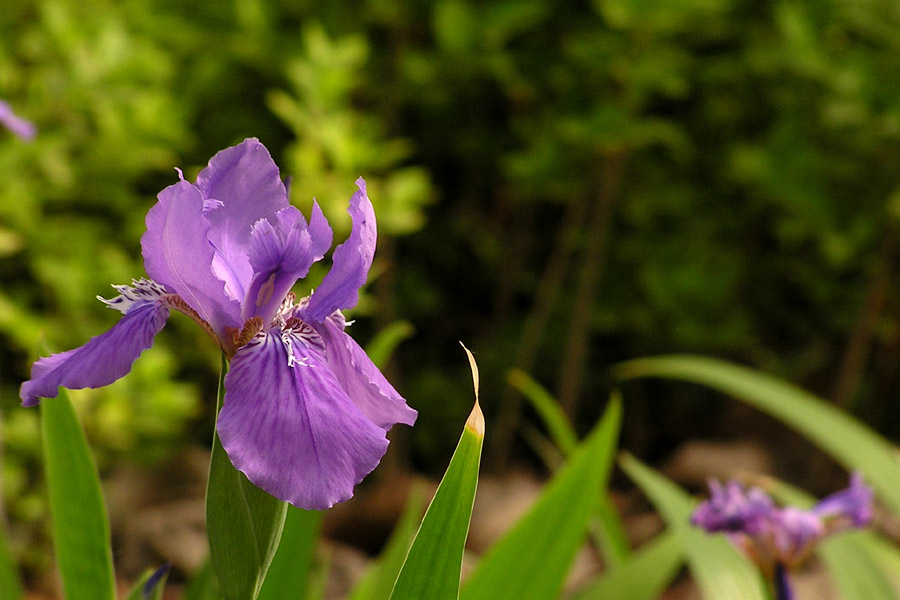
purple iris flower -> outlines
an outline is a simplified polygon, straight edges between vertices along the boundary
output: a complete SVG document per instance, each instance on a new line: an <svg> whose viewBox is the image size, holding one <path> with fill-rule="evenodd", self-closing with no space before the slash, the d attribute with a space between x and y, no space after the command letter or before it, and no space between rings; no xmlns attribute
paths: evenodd
<svg viewBox="0 0 900 600"><path fill-rule="evenodd" d="M771 497L759 488L745 489L739 482L731 481L724 485L714 480L709 481L710 499L700 504L692 514L691 523L707 531L724 533L755 562L773 583L777 599L786 600L793 597L786 572L801 563L812 551L817 543L826 536L849 527L865 527L872 519L873 490L863 483L860 473L853 473L849 487L827 497L808 510L791 507L777 507Z"/></svg>
<svg viewBox="0 0 900 600"><path fill-rule="evenodd" d="M0 100L0 123L18 137L29 142L35 137L37 130L33 123L15 114L10 106L7 102Z"/></svg>
<svg viewBox="0 0 900 600"><path fill-rule="evenodd" d="M131 286L113 286L120 294L104 303L124 314L118 323L80 348L38 360L19 393L25 407L57 395L59 386L78 389L104 386L122 377L163 326L172 308L186 314L199 323L211 336L231 362L225 378L225 398L215 427L233 466L271 495L305 509L325 509L352 496L354 486L376 467L388 447L386 432L396 423L413 424L417 416L347 332L342 310L354 307L371 266L376 244L376 220L363 178L357 179L358 190L350 201L351 235L333 252L333 264L318 289L298 302L290 290L331 247L332 231L320 208L314 203L309 221L290 204L278 170L266 148L255 138L217 153L193 184L183 179L163 190L146 218L147 230L141 238L145 270L151 279L134 280Z"/></svg>

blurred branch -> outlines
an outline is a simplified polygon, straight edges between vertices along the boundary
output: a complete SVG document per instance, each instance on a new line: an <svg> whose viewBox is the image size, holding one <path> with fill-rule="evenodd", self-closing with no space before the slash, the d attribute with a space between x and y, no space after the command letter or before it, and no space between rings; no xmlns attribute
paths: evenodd
<svg viewBox="0 0 900 600"><path fill-rule="evenodd" d="M558 386L557 398L568 417L572 420L577 412L578 397L580 393L591 328L592 310L596 299L598 285L604 264L611 223L619 197L620 185L628 156L623 151L604 156L599 169L599 180L587 229L587 242L578 279L568 332L563 353Z"/></svg>

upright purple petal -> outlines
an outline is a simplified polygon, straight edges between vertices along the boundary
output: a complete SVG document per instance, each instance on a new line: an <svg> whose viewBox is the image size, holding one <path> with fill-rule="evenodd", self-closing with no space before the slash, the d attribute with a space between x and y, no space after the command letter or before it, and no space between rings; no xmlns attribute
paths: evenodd
<svg viewBox="0 0 900 600"><path fill-rule="evenodd" d="M359 290L366 281L375 251L377 235L376 221L372 205L367 195L365 182L361 177L356 181L359 191L351 198L349 212L353 221L350 237L333 252L333 265L321 284L311 295L301 318L309 322L320 323L337 310L353 308L358 301Z"/></svg>
<svg viewBox="0 0 900 600"><path fill-rule="evenodd" d="M220 276L229 283L229 295L239 300L245 297L253 272L247 256L247 251L252 227L259 219L272 217L280 210L288 206L286 190L280 178L279 170L265 147L256 138L250 138L237 145L221 151L211 159L208 166L199 173L196 184L206 199L213 199L222 203L207 213L207 217L213 226L209 238L219 254L215 264Z"/></svg>
<svg viewBox="0 0 900 600"><path fill-rule="evenodd" d="M846 519L855 527L863 527L871 521L873 512L873 490L863 482L861 474L852 473L849 487L834 493L823 499L813 507L812 512L824 519Z"/></svg>
<svg viewBox="0 0 900 600"><path fill-rule="evenodd" d="M307 274L313 262L312 240L305 220L299 210L292 206L288 206L273 217L274 224L267 219L262 219L253 226L248 254L254 273L242 306L242 318L245 320L259 315L267 323L271 321L285 296L297 280Z"/></svg>
<svg viewBox="0 0 900 600"><path fill-rule="evenodd" d="M134 306L110 330L92 339L82 347L40 359L32 366L31 379L23 383L20 389L20 397L24 406L32 406L38 403L38 399L56 397L60 386L72 389L97 388L110 384L127 374L142 351L150 347L156 334L162 329L169 314L168 310L161 302L146 302Z"/></svg>
<svg viewBox="0 0 900 600"><path fill-rule="evenodd" d="M18 137L24 140L29 141L33 140L37 132L36 126L31 122L15 114L11 107L7 102L0 100L0 123Z"/></svg>
<svg viewBox="0 0 900 600"><path fill-rule="evenodd" d="M312 245L313 261L315 262L323 258L325 254L331 246L333 238L333 232L318 203L314 201L312 207L309 228Z"/></svg>
<svg viewBox="0 0 900 600"><path fill-rule="evenodd" d="M384 432L361 413L346 394L325 361L320 350L308 345L309 337L272 331L257 337L236 352L225 380L226 396L217 423L218 434L232 463L254 483L274 496L305 509L325 509L352 496L354 486L376 467L388 445Z"/></svg>
<svg viewBox="0 0 900 600"><path fill-rule="evenodd" d="M352 338L343 331L343 327L332 318L327 318L324 323L316 327L325 344L328 363L343 388L359 409L372 421L381 428L388 430L397 422L413 426L418 412L408 406L402 396L397 392L363 350Z"/></svg>
<svg viewBox="0 0 900 600"><path fill-rule="evenodd" d="M226 327L240 328L240 304L225 294L224 282L213 273L212 264L215 251L208 242L211 225L204 216L204 200L199 190L185 180L165 188L158 196L158 202L149 212L146 218L147 230L141 238L145 269L152 278L176 293L210 325L221 340L227 340Z"/></svg>

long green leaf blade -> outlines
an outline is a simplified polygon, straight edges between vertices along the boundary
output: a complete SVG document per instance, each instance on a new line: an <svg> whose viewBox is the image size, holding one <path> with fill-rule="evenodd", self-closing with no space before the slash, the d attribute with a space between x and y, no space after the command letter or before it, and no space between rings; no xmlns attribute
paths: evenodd
<svg viewBox="0 0 900 600"><path fill-rule="evenodd" d="M394 529L388 542L378 559L369 569L348 597L348 600L389 600L395 582L414 538L424 507L424 497L420 489L416 487L411 494L403 514Z"/></svg>
<svg viewBox="0 0 900 600"><path fill-rule="evenodd" d="M561 589L568 569L587 533L588 524L605 486L616 446L621 419L621 401L613 398L604 416L589 436L573 454L566 466L555 475L534 506L481 560L477 568L462 590L461 598L465 600L491 600L506 598L543 600L556 597Z"/></svg>
<svg viewBox="0 0 900 600"><path fill-rule="evenodd" d="M683 545L677 534L666 530L640 549L634 552L617 567L604 574L588 586L570 598L570 600L652 600L659 597L681 568L684 554Z"/></svg>
<svg viewBox="0 0 900 600"><path fill-rule="evenodd" d="M298 600L307 598L310 577L323 515L322 511L308 511L289 505L279 547L272 561L257 600Z"/></svg>
<svg viewBox="0 0 900 600"><path fill-rule="evenodd" d="M709 600L765 600L766 596L759 573L730 543L724 535L709 534L690 525L690 516L693 506L692 498L677 486L630 455L624 455L621 460L621 467L649 498L671 530L677 534L683 545L690 569L705 598Z"/></svg>
<svg viewBox="0 0 900 600"><path fill-rule="evenodd" d="M0 599L19 600L25 595L22 587L13 558L9 550L5 528L2 523L0 526Z"/></svg>
<svg viewBox="0 0 900 600"><path fill-rule="evenodd" d="M623 379L654 377L688 381L708 386L733 396L781 420L807 437L849 470L859 470L877 491L882 500L891 506L895 513L900 514L900 467L891 444L863 424L800 388L771 376L720 360L695 356L677 355L640 359L623 363L616 368L616 374Z"/></svg>
<svg viewBox="0 0 900 600"><path fill-rule="evenodd" d="M468 531L477 483L484 433L484 421L478 401L478 373L473 356L466 350L471 364L476 392L476 401L449 465L428 508L401 570L391 595L391 600L456 600L459 595L462 556Z"/></svg>
<svg viewBox="0 0 900 600"><path fill-rule="evenodd" d="M41 425L45 472L47 479L53 538L65 596L70 600L89 598L93 600L115 600L115 588L109 527L98 472L79 421L67 393L61 389L58 398L43 400L41 404Z"/></svg>

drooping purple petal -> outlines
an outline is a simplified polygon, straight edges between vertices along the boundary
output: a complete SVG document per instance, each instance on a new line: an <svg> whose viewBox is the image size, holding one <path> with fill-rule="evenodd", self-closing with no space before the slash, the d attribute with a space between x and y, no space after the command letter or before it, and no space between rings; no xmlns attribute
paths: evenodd
<svg viewBox="0 0 900 600"><path fill-rule="evenodd" d="M0 100L0 123L21 139L28 141L32 141L37 132L36 126L31 122L19 116L15 113L7 102Z"/></svg>
<svg viewBox="0 0 900 600"><path fill-rule="evenodd" d="M257 337L236 352L225 380L226 396L217 423L218 434L232 463L254 483L274 496L305 509L325 509L352 496L354 486L376 467L388 445L384 431L366 418L354 405L329 368L320 350L308 344L304 336L288 333L289 347L278 330ZM293 357L293 366L289 366L289 351Z"/></svg>
<svg viewBox="0 0 900 600"><path fill-rule="evenodd" d="M274 225L267 219L262 219L254 225L251 235L248 254L254 273L242 306L242 318L245 320L258 315L267 323L271 321L285 296L297 280L307 274L313 262L312 241L306 222L299 210L291 206L281 211L273 217Z"/></svg>
<svg viewBox="0 0 900 600"><path fill-rule="evenodd" d="M315 328L324 341L328 363L343 388L360 410L372 421L381 428L388 430L397 422L413 426L418 413L409 406L358 344L344 332L342 324L337 323L333 318L329 318Z"/></svg>
<svg viewBox="0 0 900 600"><path fill-rule="evenodd" d="M337 310L353 308L358 301L360 287L365 283L371 266L376 246L377 232L374 210L366 192L366 182L360 177L356 182L359 191L351 198L349 212L353 221L351 233L348 239L334 250L333 265L321 284L310 297L301 317L308 322L320 323Z"/></svg>
<svg viewBox="0 0 900 600"><path fill-rule="evenodd" d="M196 187L184 180L165 188L158 196L158 202L149 212L146 218L147 230L141 238L145 269L151 278L175 292L212 327L221 340L227 339L226 327L240 328L240 307L237 301L229 298L225 293L224 282L213 273L212 264L215 251L207 241L211 226L204 216L204 199Z"/></svg>
<svg viewBox="0 0 900 600"><path fill-rule="evenodd" d="M20 397L24 406L32 406L38 403L38 399L56 397L60 385L70 389L97 388L110 384L127 374L140 354L152 345L155 335L162 329L169 314L169 309L159 302L146 302L134 306L108 331L93 338L82 347L40 359L32 366L31 379L23 383L20 389Z"/></svg>
<svg viewBox="0 0 900 600"><path fill-rule="evenodd" d="M237 145L221 151L210 160L209 165L198 174L197 186L205 199L214 199L221 203L215 209L208 211L207 217L213 226L209 238L218 253L215 263L217 275L228 283L227 289L230 297L241 300L245 297L253 274L247 255L247 250L253 225L261 218L269 218L288 205L286 190L280 178L279 170L265 147L256 138L250 138Z"/></svg>

